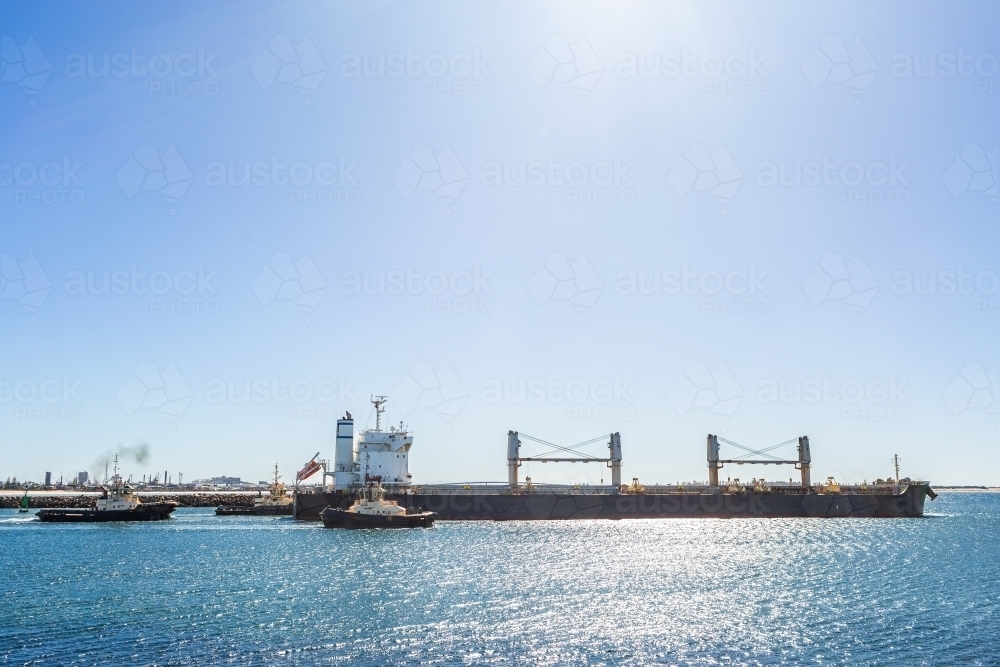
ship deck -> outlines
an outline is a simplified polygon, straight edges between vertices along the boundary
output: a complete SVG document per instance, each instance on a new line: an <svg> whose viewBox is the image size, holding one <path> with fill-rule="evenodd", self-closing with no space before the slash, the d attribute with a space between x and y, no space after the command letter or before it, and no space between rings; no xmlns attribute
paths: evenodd
<svg viewBox="0 0 1000 667"><path fill-rule="evenodd" d="M413 484L407 486L382 484L388 493L402 495L487 495L491 496L536 494L545 495L592 495L597 496L638 494L661 495L690 494L695 495L728 493L727 485L713 486L705 482L642 485L637 488L630 486L623 490L610 485L523 484L513 490L506 482L472 482L464 483ZM907 487L905 483L900 485L889 484L853 485L840 484L840 495L894 495ZM795 484L767 482L768 490L755 490L753 485L744 485L739 492L747 492L780 495L804 495L816 493L816 487L805 487ZM305 486L299 488L298 493L321 492L323 488Z"/></svg>

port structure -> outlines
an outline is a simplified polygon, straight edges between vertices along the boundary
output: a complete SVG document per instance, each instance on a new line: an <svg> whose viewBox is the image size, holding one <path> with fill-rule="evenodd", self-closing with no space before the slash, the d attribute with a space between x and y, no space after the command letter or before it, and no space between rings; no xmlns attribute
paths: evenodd
<svg viewBox="0 0 1000 667"><path fill-rule="evenodd" d="M621 486L621 471L622 455L620 434L616 432L600 436L569 447L565 447L514 431L508 431L508 484L511 490L519 489L518 470L522 462L565 462L604 463L611 469L612 483L616 493ZM520 457L520 437L552 448L551 450L535 457ZM605 439L608 439L609 456L605 458L593 456L578 451L583 447Z"/></svg>
<svg viewBox="0 0 1000 667"><path fill-rule="evenodd" d="M811 455L808 436L802 436L797 438L798 459L793 460L781 459L767 452L795 443L797 439L793 439L760 449L754 449L712 434L707 435L707 452L710 486L719 486L719 478L718 471L723 465L733 463L740 465L746 464L777 465L787 464L792 465L801 472L801 486L807 488L811 486ZM748 453L733 459L720 459L720 441L726 444L742 450Z"/></svg>

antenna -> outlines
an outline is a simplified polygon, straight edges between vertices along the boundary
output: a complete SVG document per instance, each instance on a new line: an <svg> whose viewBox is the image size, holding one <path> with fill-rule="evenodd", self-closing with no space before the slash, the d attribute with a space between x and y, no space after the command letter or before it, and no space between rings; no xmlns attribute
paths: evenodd
<svg viewBox="0 0 1000 667"><path fill-rule="evenodd" d="M387 401L387 396L378 396L372 396L371 401L376 410L376 424L375 431L381 431L380 422L381 424L381 416L384 412L384 405Z"/></svg>

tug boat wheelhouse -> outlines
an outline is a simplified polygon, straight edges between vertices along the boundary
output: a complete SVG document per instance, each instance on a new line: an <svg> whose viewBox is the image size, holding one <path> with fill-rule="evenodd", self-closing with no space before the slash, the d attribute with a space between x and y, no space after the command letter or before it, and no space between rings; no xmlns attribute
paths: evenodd
<svg viewBox="0 0 1000 667"><path fill-rule="evenodd" d="M438 516L433 512L419 512L409 513L395 501L387 500L385 491L381 485L381 480L378 476L372 477L366 476L367 482L361 491L357 500L347 509L327 507L319 513L325 528L406 528L431 527Z"/></svg>
<svg viewBox="0 0 1000 667"><path fill-rule="evenodd" d="M114 463L114 474L106 484L101 486L102 495L91 508L47 509L40 510L35 514L39 520L45 522L100 522L123 521L152 521L168 519L176 507L176 503L169 502L151 503L142 503L129 484L125 482L118 472L118 460L116 455Z"/></svg>

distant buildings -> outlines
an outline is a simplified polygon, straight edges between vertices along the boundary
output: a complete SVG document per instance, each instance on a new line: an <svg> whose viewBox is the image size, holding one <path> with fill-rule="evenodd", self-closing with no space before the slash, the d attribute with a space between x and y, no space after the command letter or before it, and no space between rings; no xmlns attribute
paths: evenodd
<svg viewBox="0 0 1000 667"><path fill-rule="evenodd" d="M215 476L217 477L196 479L188 482L183 486L184 489L195 490L257 490L268 487L268 482L262 481L257 483L243 480L239 477L229 476Z"/></svg>
<svg viewBox="0 0 1000 667"><path fill-rule="evenodd" d="M246 491L267 488L269 483L263 480L258 482L246 481L234 476L221 476L193 480L182 483L183 478L178 472L178 482L165 484L161 480L159 475L142 475L142 481L134 480L130 474L128 480L135 490L146 491L167 490L174 491L224 490L229 491L242 490ZM26 480L20 481L15 477L0 480L0 489L32 490L51 489L74 489L81 492L97 489L101 484L100 480L92 480L88 471L82 471L69 478L68 483L64 484L62 476L53 480L53 473L46 471L44 475L44 483Z"/></svg>

